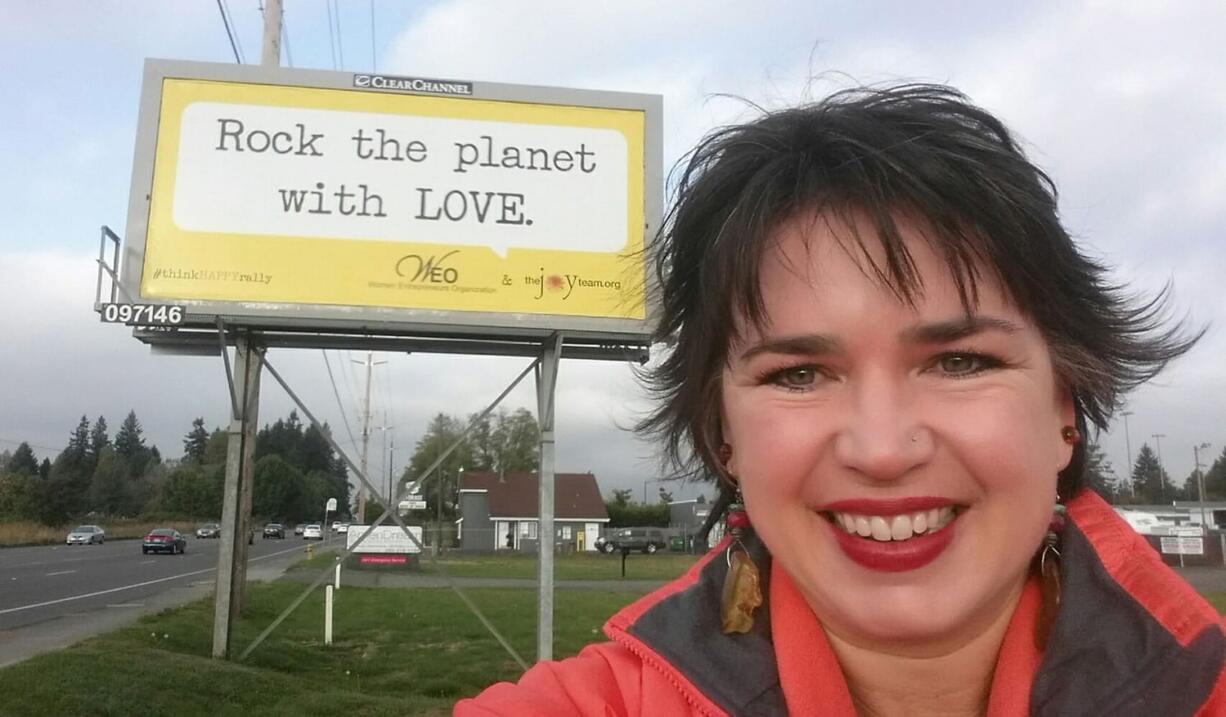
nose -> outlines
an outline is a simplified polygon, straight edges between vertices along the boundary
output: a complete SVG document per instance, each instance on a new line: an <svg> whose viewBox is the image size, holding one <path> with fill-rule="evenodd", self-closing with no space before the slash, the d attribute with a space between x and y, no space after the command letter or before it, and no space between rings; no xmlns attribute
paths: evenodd
<svg viewBox="0 0 1226 717"><path fill-rule="evenodd" d="M842 408L843 418L834 445L835 456L841 465L869 479L876 481L895 481L922 465L928 460L934 448L932 435L920 419L916 397L908 387L904 377L894 377L882 371L853 381L847 394L849 400Z"/></svg>

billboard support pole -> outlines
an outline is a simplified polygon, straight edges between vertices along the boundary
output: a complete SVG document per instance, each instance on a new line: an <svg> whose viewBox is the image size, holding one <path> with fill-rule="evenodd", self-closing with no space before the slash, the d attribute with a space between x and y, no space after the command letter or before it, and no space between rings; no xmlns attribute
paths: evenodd
<svg viewBox="0 0 1226 717"><path fill-rule="evenodd" d="M542 346L541 358L535 370L538 416L540 430L539 469L538 576L538 661L552 660L553 651L553 619L554 555L555 546L554 529L555 461L554 414L557 374L563 340L560 332L554 332Z"/></svg>
<svg viewBox="0 0 1226 717"><path fill-rule="evenodd" d="M241 397L241 412L231 418L228 430L227 456L214 611L213 658L228 659L233 622L241 615L246 574L247 541L250 531L251 491L259 396L259 380L263 362L263 350L255 343L250 333L242 332L237 336L235 353L236 395Z"/></svg>

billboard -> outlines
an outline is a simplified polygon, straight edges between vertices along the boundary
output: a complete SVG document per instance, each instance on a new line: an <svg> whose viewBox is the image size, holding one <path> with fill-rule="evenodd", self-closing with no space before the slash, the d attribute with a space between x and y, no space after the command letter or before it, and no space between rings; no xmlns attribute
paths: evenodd
<svg viewBox="0 0 1226 717"><path fill-rule="evenodd" d="M399 77L150 60L146 72L121 283L141 303L182 305L203 324L218 314L257 323L331 326L337 322L584 331L614 335L645 335L650 316L644 239L659 226L662 185L658 96Z"/></svg>

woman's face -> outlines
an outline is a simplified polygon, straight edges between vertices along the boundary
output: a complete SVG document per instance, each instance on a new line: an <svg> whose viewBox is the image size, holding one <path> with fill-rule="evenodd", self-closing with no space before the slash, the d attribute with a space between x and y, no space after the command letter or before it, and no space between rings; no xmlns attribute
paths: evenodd
<svg viewBox="0 0 1226 717"><path fill-rule="evenodd" d="M956 644L977 634L1012 608L1052 514L1057 474L1072 458L1060 430L1074 421L1073 403L1054 375L1047 345L1030 319L1013 306L989 271L978 281L978 302L968 317L945 263L928 248L915 224L899 216L898 225L922 279L922 290L912 307L866 273L854 243L839 244L847 228L810 215L784 224L764 259L760 278L767 321L761 330L742 326L743 339L731 347L722 383L724 440L733 448L728 469L739 480L753 527L795 581L826 628L856 645L904 648ZM873 237L871 224L863 223L859 235Z"/></svg>

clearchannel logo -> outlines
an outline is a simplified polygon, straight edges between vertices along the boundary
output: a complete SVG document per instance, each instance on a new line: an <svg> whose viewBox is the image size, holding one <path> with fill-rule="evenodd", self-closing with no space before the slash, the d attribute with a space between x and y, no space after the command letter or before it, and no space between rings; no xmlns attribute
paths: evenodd
<svg viewBox="0 0 1226 717"><path fill-rule="evenodd" d="M363 74L354 74L353 79L353 86L362 89L369 89L468 96L473 94L472 82L409 77Z"/></svg>

